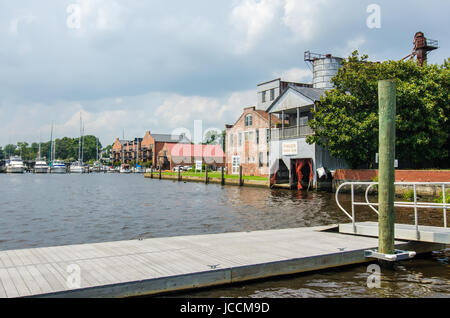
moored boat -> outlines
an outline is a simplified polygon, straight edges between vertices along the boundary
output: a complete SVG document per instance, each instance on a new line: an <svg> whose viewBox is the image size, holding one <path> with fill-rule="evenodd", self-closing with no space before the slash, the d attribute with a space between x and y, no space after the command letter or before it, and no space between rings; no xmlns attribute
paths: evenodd
<svg viewBox="0 0 450 318"><path fill-rule="evenodd" d="M84 173L85 171L85 169L83 165L78 161L79 162L74 162L70 167L70 173Z"/></svg>
<svg viewBox="0 0 450 318"><path fill-rule="evenodd" d="M49 167L46 162L42 160L37 160L39 161L36 161L33 171L36 174L41 174L48 173L49 169Z"/></svg>
<svg viewBox="0 0 450 318"><path fill-rule="evenodd" d="M66 171L66 166L64 162L60 160L56 160L54 161L53 161L50 168L50 172L53 174L64 174L68 171Z"/></svg>
<svg viewBox="0 0 450 318"><path fill-rule="evenodd" d="M24 173L25 169L25 167L22 160L20 156L15 156L11 158L10 158L6 165L6 172L9 173Z"/></svg>

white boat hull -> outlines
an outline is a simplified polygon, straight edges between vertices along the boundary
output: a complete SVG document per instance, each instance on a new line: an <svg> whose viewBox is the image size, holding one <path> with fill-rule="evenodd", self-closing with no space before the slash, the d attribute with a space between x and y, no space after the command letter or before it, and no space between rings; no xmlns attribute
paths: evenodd
<svg viewBox="0 0 450 318"><path fill-rule="evenodd" d="M85 173L85 169L82 167L70 167L70 173L80 174Z"/></svg>
<svg viewBox="0 0 450 318"><path fill-rule="evenodd" d="M6 172L9 173L24 173L24 167L19 167L9 166L6 168Z"/></svg>
<svg viewBox="0 0 450 318"><path fill-rule="evenodd" d="M51 173L54 174L66 174L66 168L64 167L52 167L51 169Z"/></svg>
<svg viewBox="0 0 450 318"><path fill-rule="evenodd" d="M34 169L34 173L37 174L44 174L48 173L49 169L48 167L35 167Z"/></svg>

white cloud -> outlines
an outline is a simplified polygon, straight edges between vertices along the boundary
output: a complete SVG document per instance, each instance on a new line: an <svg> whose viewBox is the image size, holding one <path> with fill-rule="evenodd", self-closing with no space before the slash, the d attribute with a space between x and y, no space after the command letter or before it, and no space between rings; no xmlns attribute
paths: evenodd
<svg viewBox="0 0 450 318"><path fill-rule="evenodd" d="M325 23L326 21L321 18L321 9L330 3L332 0L285 0L283 21L286 26L289 27L294 34L294 38L298 40L309 40L317 35L317 31L320 23Z"/></svg>
<svg viewBox="0 0 450 318"><path fill-rule="evenodd" d="M359 35L355 37L346 41L345 43L345 47L339 47L335 49L336 54L338 54L338 56L346 57L350 56L353 51L357 50L361 53L368 53L361 50L362 46L366 43L366 39L363 35Z"/></svg>
<svg viewBox="0 0 450 318"><path fill-rule="evenodd" d="M117 136L122 138L122 132L125 128L125 138L133 138L142 135L148 130L158 133L171 133L173 129L180 128L192 129L195 120L203 120L204 127L215 127L222 130L225 123L233 123L241 113L244 107L255 105L256 99L256 94L254 90L233 92L223 98L216 98L201 96L185 96L173 93L163 93L151 92L146 94L134 96L117 96L112 98L81 102L59 101L51 104L31 103L22 103L15 109L0 105L0 120L8 123L0 127L0 145L10 142L8 138L12 140L33 142L38 140L40 130L44 141L50 134L52 120L54 120L54 137L59 138L64 136L75 137L79 136L79 121L81 112L86 131L84 133L99 136L102 144L111 144Z"/></svg>
<svg viewBox="0 0 450 318"><path fill-rule="evenodd" d="M102 32L109 31L116 31L124 28L129 19L129 10L125 7L116 1L110 0L79 0L76 2L80 7L80 28L71 30L78 36L85 36L95 34L94 31Z"/></svg>
<svg viewBox="0 0 450 318"><path fill-rule="evenodd" d="M230 96L223 101L217 98L204 97L200 96L188 96L174 95L167 97L161 105L157 107L154 116L159 122L163 122L166 126L172 128L189 127L193 124L194 120L202 120L210 125L214 125L218 128L224 126L224 121L228 121L233 122L242 112L243 108L253 104L256 100L256 94L254 90L249 91L233 92Z"/></svg>
<svg viewBox="0 0 450 318"><path fill-rule="evenodd" d="M291 68L291 69L286 70L276 73L274 73L274 76L280 76L282 80L286 81L295 82L299 82L304 83L311 82L312 78L312 71L308 69L295 68Z"/></svg>
<svg viewBox="0 0 450 318"><path fill-rule="evenodd" d="M236 30L238 34L238 43L236 47L236 53L244 54L248 52L262 37L264 33L273 22L275 18L281 2L280 0L246 0L238 3L240 5L235 6L231 12L230 21L233 26Z"/></svg>
<svg viewBox="0 0 450 318"><path fill-rule="evenodd" d="M8 30L11 35L18 35L19 31L19 25L21 24L25 25L29 25L33 23L36 19L33 15L29 14L30 15L25 15L18 17L16 17L10 20L9 26Z"/></svg>

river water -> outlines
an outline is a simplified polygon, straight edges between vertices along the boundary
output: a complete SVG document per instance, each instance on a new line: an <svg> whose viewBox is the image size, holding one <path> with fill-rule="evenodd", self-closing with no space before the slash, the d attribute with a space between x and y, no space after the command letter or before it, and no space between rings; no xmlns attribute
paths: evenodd
<svg viewBox="0 0 450 318"><path fill-rule="evenodd" d="M146 179L141 175L100 174L78 175L18 175L0 174L0 250L136 239L140 237L145 238L305 227L349 222L346 216L338 209L334 199L334 194L322 192L303 192L242 187L222 186L213 184L189 183L164 180ZM336 270L299 275L288 277L182 294L189 297L376 297L450 297L449 250L434 253L425 257L399 263L393 271L382 271L382 289L368 289L366 283L368 275L366 265L348 267ZM421 224L442 225L442 212L424 211L419 219ZM414 217L411 210L400 210L397 214L397 221L401 223L413 223ZM360 207L357 211L358 221L376 220L376 214ZM342 201L348 205L349 195L342 195Z"/></svg>

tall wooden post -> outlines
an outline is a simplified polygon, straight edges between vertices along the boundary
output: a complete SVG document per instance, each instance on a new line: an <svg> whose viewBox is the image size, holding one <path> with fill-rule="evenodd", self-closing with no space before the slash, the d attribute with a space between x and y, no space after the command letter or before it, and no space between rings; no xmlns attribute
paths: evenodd
<svg viewBox="0 0 450 318"><path fill-rule="evenodd" d="M162 167L160 163L159 168L159 179L162 179Z"/></svg>
<svg viewBox="0 0 450 318"><path fill-rule="evenodd" d="M221 185L224 185L225 183L224 172L224 168L222 165L221 170Z"/></svg>
<svg viewBox="0 0 450 318"><path fill-rule="evenodd" d="M239 186L243 186L243 182L242 171L242 165L240 165L239 168Z"/></svg>
<svg viewBox="0 0 450 318"><path fill-rule="evenodd" d="M153 167L152 165L150 172L150 178L153 179Z"/></svg>
<svg viewBox="0 0 450 318"><path fill-rule="evenodd" d="M179 165L178 170L178 181L181 181L181 168Z"/></svg>
<svg viewBox="0 0 450 318"><path fill-rule="evenodd" d="M395 169L394 171L396 128L395 122L396 114L396 84L394 80L384 80L378 82L379 108L379 252L385 254L395 254L394 243L394 239L395 211L394 207L395 193Z"/></svg>
<svg viewBox="0 0 450 318"><path fill-rule="evenodd" d="M205 165L205 184L209 183L208 182L208 167L209 166Z"/></svg>

